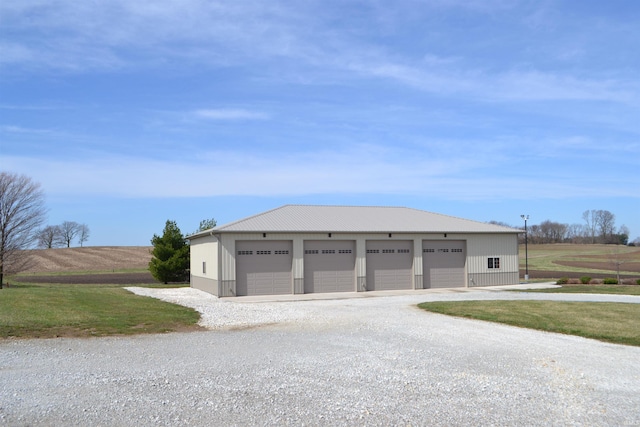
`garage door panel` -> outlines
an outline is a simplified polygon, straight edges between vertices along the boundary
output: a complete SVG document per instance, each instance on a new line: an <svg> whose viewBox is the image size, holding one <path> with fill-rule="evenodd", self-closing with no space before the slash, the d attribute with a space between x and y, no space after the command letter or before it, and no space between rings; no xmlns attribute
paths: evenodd
<svg viewBox="0 0 640 427"><path fill-rule="evenodd" d="M355 241L334 241L305 241L304 272L305 293L340 292L351 292L355 290Z"/></svg>
<svg viewBox="0 0 640 427"><path fill-rule="evenodd" d="M367 241L366 245L367 285L367 290L385 290L408 289L412 289L413 254L412 256L413 241Z"/></svg>
<svg viewBox="0 0 640 427"><path fill-rule="evenodd" d="M464 286L464 272L459 268L431 268L429 273L430 277L430 282L431 288L447 288L460 287Z"/></svg>
<svg viewBox="0 0 640 427"><path fill-rule="evenodd" d="M314 287L313 291L318 292L330 292L353 291L353 274L346 272L327 271L323 272L314 272L313 275Z"/></svg>
<svg viewBox="0 0 640 427"><path fill-rule="evenodd" d="M236 241L236 295L272 295L292 293L292 241Z"/></svg>
<svg viewBox="0 0 640 427"><path fill-rule="evenodd" d="M423 241L423 262L424 284L424 288L442 288L465 287L465 272L466 258L465 241L452 241Z"/></svg>

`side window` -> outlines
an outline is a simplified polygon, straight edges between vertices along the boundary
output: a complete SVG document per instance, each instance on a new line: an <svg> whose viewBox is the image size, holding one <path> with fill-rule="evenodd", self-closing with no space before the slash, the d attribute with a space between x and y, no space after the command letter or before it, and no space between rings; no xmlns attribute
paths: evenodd
<svg viewBox="0 0 640 427"><path fill-rule="evenodd" d="M203 261L202 264L202 273L205 274L206 274L206 261Z"/></svg>
<svg viewBox="0 0 640 427"><path fill-rule="evenodd" d="M491 269L499 269L500 267L500 258L496 257L489 257L488 260L488 268Z"/></svg>

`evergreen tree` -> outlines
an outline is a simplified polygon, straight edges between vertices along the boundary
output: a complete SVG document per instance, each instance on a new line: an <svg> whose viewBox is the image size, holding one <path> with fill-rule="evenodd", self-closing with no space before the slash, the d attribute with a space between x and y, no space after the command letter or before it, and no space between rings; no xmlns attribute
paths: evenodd
<svg viewBox="0 0 640 427"><path fill-rule="evenodd" d="M154 247L151 253L153 256L149 264L149 270L155 279L166 284L169 282L184 282L188 280L190 261L190 248L175 221L167 220L162 236L153 235L151 242Z"/></svg>

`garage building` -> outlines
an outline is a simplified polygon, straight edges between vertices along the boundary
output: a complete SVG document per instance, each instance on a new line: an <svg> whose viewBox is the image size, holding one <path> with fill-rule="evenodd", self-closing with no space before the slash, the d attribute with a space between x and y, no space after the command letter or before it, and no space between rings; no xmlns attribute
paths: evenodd
<svg viewBox="0 0 640 427"><path fill-rule="evenodd" d="M514 284L519 282L518 247L517 237L521 230L402 207L374 207L288 205L189 236L191 247L191 286L221 297L336 292L359 292L383 290L470 287Z"/></svg>

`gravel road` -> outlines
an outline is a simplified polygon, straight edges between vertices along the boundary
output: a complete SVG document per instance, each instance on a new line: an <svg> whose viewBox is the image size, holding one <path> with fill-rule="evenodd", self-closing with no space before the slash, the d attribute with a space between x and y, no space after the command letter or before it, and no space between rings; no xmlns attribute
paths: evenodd
<svg viewBox="0 0 640 427"><path fill-rule="evenodd" d="M0 340L0 425L122 426L207 425L440 425L444 426L471 425L640 425L640 348L602 343L597 341L427 313L414 307L419 302L441 299L484 299L559 298L558 294L522 294L497 291L433 292L327 300L283 301L219 299L189 288L172 290L136 288L132 290L183 303L203 311L203 324L213 330L199 332L88 339ZM606 300L640 302L640 297L607 296ZM589 299L593 296L564 295L572 300Z"/></svg>

